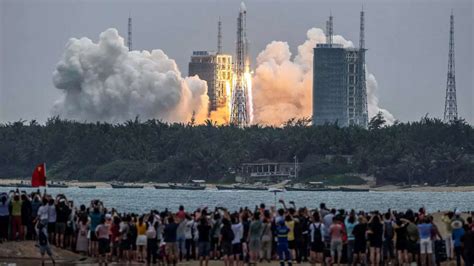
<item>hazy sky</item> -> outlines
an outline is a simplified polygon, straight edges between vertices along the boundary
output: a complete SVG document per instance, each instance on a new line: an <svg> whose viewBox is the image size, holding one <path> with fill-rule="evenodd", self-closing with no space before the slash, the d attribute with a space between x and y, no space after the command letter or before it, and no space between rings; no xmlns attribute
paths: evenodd
<svg viewBox="0 0 474 266"><path fill-rule="evenodd" d="M287 41L295 55L297 47L305 41L307 30L313 27L323 28L330 11L334 17L334 31L357 44L359 33L359 12L363 3L366 14L366 26L367 68L375 75L379 86L378 95L381 107L388 109L400 121L418 120L425 115L443 117L448 55L449 17L452 8L455 15L456 77L459 115L474 124L473 0L434 1L382 0L371 1L351 0L340 1L300 0L277 1L249 0L246 3L248 12L247 23L252 60L273 40ZM170 57L175 59L182 73L186 76L189 57L193 50L216 50L216 32L218 15L222 18L224 52L235 53L235 24L241 0L171 1L131 1L94 0L82 1L0 0L0 122L22 119L45 121L50 115L51 107L62 93L52 85L52 74L69 38L87 37L96 42L100 33L110 27L117 28L122 36L126 38L127 18L130 11L133 18L133 49L161 49Z"/></svg>

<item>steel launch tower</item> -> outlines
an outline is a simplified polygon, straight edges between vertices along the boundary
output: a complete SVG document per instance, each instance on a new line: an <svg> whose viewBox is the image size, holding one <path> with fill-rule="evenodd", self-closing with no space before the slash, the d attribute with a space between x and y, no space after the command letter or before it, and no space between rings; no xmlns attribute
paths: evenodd
<svg viewBox="0 0 474 266"><path fill-rule="evenodd" d="M451 12L450 21L450 29L449 50L448 69L447 78L446 93L445 100L444 121L449 122L458 119L457 105L456 92L455 71L455 67L454 44L454 16Z"/></svg>
<svg viewBox="0 0 474 266"><path fill-rule="evenodd" d="M128 24L128 28L127 45L130 52L132 49L132 20L131 13L129 13Z"/></svg>
<svg viewBox="0 0 474 266"><path fill-rule="evenodd" d="M249 65L247 53L246 22L246 6L242 1L240 8L239 15L237 19L237 32L236 55L234 69L235 75L234 86L232 93L230 123L242 128L250 124L248 105L248 86L245 74L249 69Z"/></svg>

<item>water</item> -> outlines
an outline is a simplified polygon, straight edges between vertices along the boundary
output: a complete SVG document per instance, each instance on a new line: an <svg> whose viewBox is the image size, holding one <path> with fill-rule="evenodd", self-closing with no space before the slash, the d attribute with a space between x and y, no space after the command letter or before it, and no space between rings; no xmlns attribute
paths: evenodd
<svg viewBox="0 0 474 266"><path fill-rule="evenodd" d="M99 199L109 208L115 208L120 212L128 212L143 213L153 209L162 210L166 208L177 210L178 206L182 204L189 210L205 206L211 208L222 206L232 210L247 206L252 209L257 205L264 203L268 206L274 205L276 200L294 201L297 207L305 206L309 208L317 208L321 202L325 202L328 207L362 210L370 211L375 210L385 211L389 208L396 210L417 209L423 206L429 211L450 210L457 208L463 211L469 211L474 210L474 192L307 192L293 191L278 193L276 198L272 192L262 191L223 191L207 189L203 191L173 190L148 188L140 189L116 189L108 188L82 189L75 187L68 188L48 188L47 193L54 195L61 193L65 194L69 200L73 200L76 206L84 203L87 207L92 200ZM0 188L0 192L10 190L10 188ZM36 191L36 189L29 188L20 190Z"/></svg>

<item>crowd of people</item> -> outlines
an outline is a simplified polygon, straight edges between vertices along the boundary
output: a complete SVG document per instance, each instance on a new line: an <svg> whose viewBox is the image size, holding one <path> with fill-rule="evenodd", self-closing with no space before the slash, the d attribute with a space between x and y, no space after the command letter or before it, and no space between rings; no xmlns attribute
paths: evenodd
<svg viewBox="0 0 474 266"><path fill-rule="evenodd" d="M472 212L465 220L459 210L443 213L442 225L434 223L433 217L422 208L417 211L409 210L402 212L390 210L383 212L375 211L369 212L329 208L322 202L317 210L296 206L294 202L287 203L280 199L281 206L268 207L263 204L250 208L244 207L234 212L221 207L211 209L204 207L188 212L182 205L175 212L168 210L152 210L146 214L120 213L112 208L108 208L99 200L93 200L87 205L76 205L63 194L53 196L39 191L27 194L18 190L0 194L0 241L36 240L44 262L44 255L48 254L54 262L50 246L67 249L95 258L101 265L113 261L168 265L175 265L181 261L198 260L201 265L208 265L209 260L220 260L225 266L251 264L278 260L281 266L307 262L313 265L407 265L414 263L421 265L435 265L450 259L455 260L457 265L474 265L474 225ZM438 226L445 226L446 234L442 235Z"/></svg>

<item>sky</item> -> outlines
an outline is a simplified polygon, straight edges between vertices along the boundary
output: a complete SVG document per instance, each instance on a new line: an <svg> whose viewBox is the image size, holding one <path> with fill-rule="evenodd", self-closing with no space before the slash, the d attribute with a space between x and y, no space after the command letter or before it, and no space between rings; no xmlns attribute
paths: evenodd
<svg viewBox="0 0 474 266"><path fill-rule="evenodd" d="M255 62L257 56L271 41L287 41L294 56L297 52L297 47L305 41L307 29L315 27L324 29L329 12L334 16L334 32L357 44L359 33L359 13L362 5L366 13L366 57L367 69L377 78L379 104L402 122L418 120L426 115L439 118L443 117L448 55L449 17L452 9L455 15L456 80L459 116L474 124L474 107L473 0L467 0L376 0L371 1L351 0L290 0L286 1L247 0L247 34L250 44L251 59ZM54 87L52 80L53 72L63 53L70 37L87 37L97 42L99 34L109 28L116 28L122 36L126 38L128 14L133 16L133 48L141 50L162 49L170 58L174 59L183 75L187 75L188 62L193 50L217 50L217 20L220 15L223 26L223 51L233 54L235 49L236 20L241 0L176 0L172 1L158 0L93 0L81 1L59 0L0 0L0 122L35 119L43 123L51 114L53 105L63 93Z"/></svg>

